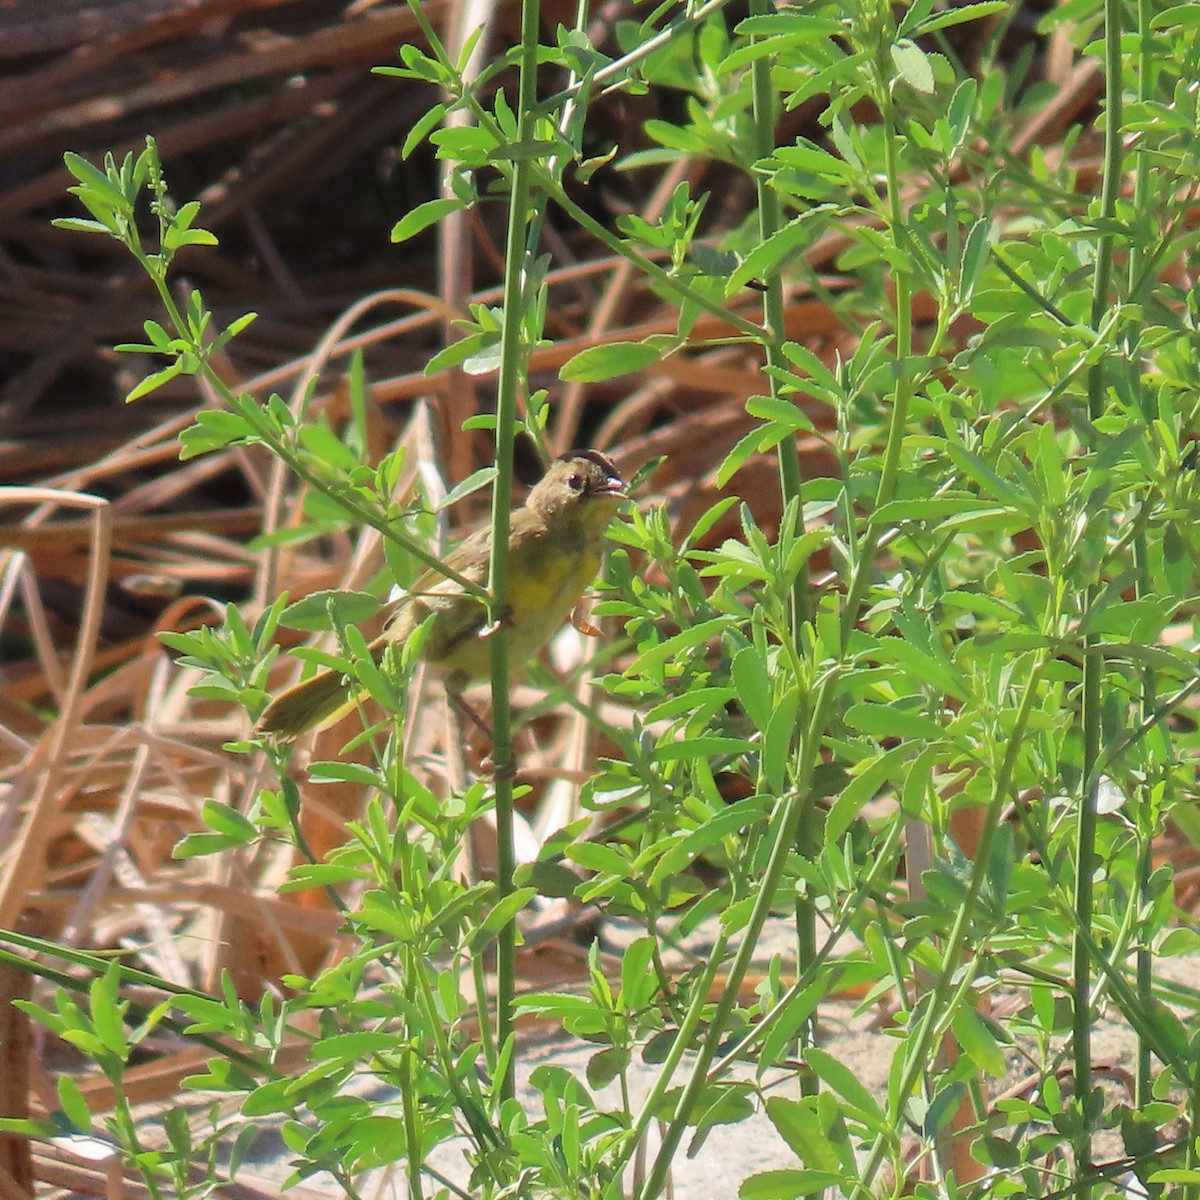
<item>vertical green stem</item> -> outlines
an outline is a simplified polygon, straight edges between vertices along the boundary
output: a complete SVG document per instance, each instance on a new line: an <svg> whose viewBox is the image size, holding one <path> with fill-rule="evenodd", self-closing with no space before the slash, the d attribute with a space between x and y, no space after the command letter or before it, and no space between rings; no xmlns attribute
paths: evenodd
<svg viewBox="0 0 1200 1200"><path fill-rule="evenodd" d="M964 969L963 959L972 920L976 914L1002 810L1009 798L1012 779L1020 757L1026 730L1047 664L1036 661L1020 694L1021 700L1008 736L1003 758L993 772L993 783L968 889L947 938L939 972L927 994L927 1004L915 1028L908 1034L904 1067L897 1086L888 1093L897 1130L901 1127L901 1117L923 1074L948 1015L954 1011L971 985L975 970ZM864 1200L871 1195L870 1189L896 1131L892 1130L876 1136L863 1164L851 1200Z"/></svg>
<svg viewBox="0 0 1200 1200"><path fill-rule="evenodd" d="M873 513L894 498L899 474L901 454L913 389L910 376L912 349L912 281L907 271L896 269L893 274L896 293L895 307L897 375L883 463L872 513L868 517L866 526L853 567L842 618L842 646L844 650L856 623L874 565L882 531ZM881 70L877 83L877 99L881 109L888 206L889 232L898 245L906 240L897 139L897 115L888 79Z"/></svg>
<svg viewBox="0 0 1200 1200"><path fill-rule="evenodd" d="M801 738L798 753L804 767L793 794L781 797L770 824L772 841L769 859L748 921L720 997L711 1016L703 1042L698 1049L690 1077L681 1094L648 1177L637 1195L639 1200L651 1200L663 1192L674 1155L708 1081L708 1071L729 1032L731 1016L745 975L757 950L759 937L783 880L787 859L794 845L800 820L806 809L807 792L819 757L819 749L831 711L837 674L831 671L821 680L814 692L810 721Z"/></svg>
<svg viewBox="0 0 1200 1200"><path fill-rule="evenodd" d="M1097 821L1096 800L1101 740L1101 687L1104 662L1094 651L1097 637L1089 633L1085 639L1082 692L1083 783L1079 800L1076 839L1075 917L1076 933L1073 949L1073 1050L1074 1092L1082 1117L1074 1146L1075 1167L1074 1194L1077 1200L1086 1200L1092 1193L1092 1172L1089 1106L1092 1083L1090 1045L1092 968L1088 940L1080 934L1090 929L1094 902L1093 883ZM1110 302L1114 237L1111 231L1121 179L1122 149L1121 0L1105 0L1105 63L1107 104L1104 171L1099 217L1108 223L1098 242L1091 313L1092 328L1099 330ZM1105 368L1102 360L1090 370L1088 382L1088 411L1093 423L1104 413ZM1097 601L1101 585L1093 582L1085 594L1085 611L1089 612Z"/></svg>
<svg viewBox="0 0 1200 1200"><path fill-rule="evenodd" d="M493 752L498 852L498 894L502 902L514 891L515 855L513 813L511 723L508 648L503 619L508 608L508 571L507 552L513 476L513 453L520 384L524 373L522 334L523 297L529 256L527 230L531 206L532 163L522 156L513 164L508 217L496 432L496 468L491 529L493 549L489 581L493 630L492 653ZM501 1103L514 1097L513 1056L502 1051L512 1034L515 969L515 921L510 919L499 931L497 958L497 1039L507 1066L495 1085ZM538 0L523 0L521 12L521 53L517 111L520 142L532 141L536 110L536 75L540 7Z"/></svg>
<svg viewBox="0 0 1200 1200"><path fill-rule="evenodd" d="M756 157L762 161L774 151L778 105L771 77L774 58L760 55L752 66L753 105ZM784 438L778 449L782 512L795 512L796 534L803 532L803 479L796 438ZM781 278L777 273L767 280L763 300L763 315L768 337L763 341L767 366L784 366L781 351L785 326L785 311ZM797 971L802 974L817 955L817 915L813 897L806 891L796 897ZM784 224L777 192L763 173L755 174L760 243L766 243ZM807 563L792 584L789 606L789 626L794 644L798 647L800 629L810 618L810 587ZM799 850L806 859L812 860L817 852L811 817L811 798L805 796L799 822ZM799 1049L811 1043L817 1020L815 1012L799 1033ZM800 1072L801 1092L809 1095L817 1090L816 1075L805 1069ZM750 15L764 15L773 11L771 0L751 0ZM777 398L780 388L777 377L769 375L770 394Z"/></svg>
<svg viewBox="0 0 1200 1200"><path fill-rule="evenodd" d="M1158 822L1157 806L1152 810L1151 787L1141 784L1136 808L1139 843L1136 884L1142 911L1147 911L1150 903L1151 846ZM1138 0L1136 17L1138 32L1137 85L1139 100L1146 100L1152 92L1153 53L1150 0ZM1144 937L1139 937L1136 953L1137 991L1147 1012L1152 1008L1153 955ZM1138 1037L1135 1078L1135 1106L1140 1109L1151 1100L1151 1051L1145 1039ZM1149 557L1145 528L1140 527L1134 541L1135 591L1138 599L1150 595L1153 590L1149 569ZM1133 203L1135 213L1147 213L1150 181L1148 155L1139 154L1136 160ZM1143 672L1139 719L1143 724L1153 719L1157 688L1156 673L1148 668ZM1139 244L1131 239L1129 247L1128 278L1131 298L1138 299L1134 292L1144 267ZM1136 347L1130 347L1131 371L1136 370ZM1163 736L1168 736L1164 721L1158 723ZM1144 412L1147 422L1153 417L1149 412Z"/></svg>
<svg viewBox="0 0 1200 1200"><path fill-rule="evenodd" d="M776 96L771 80L772 59L764 56L755 60L752 71L756 156L760 159L769 157L775 148ZM781 350L785 325L785 311L781 277L776 273L767 281L762 300L767 336L764 340L766 364L771 367L785 366ZM798 447L795 438L786 438L779 444L778 455L782 499L785 508L791 500L802 501L802 475ZM760 241L765 242L783 226L779 197L763 173L755 174ZM793 631L797 631L809 614L809 579L806 565L797 575L791 598ZM766 14L774 11L772 0L751 0L751 15ZM780 383L770 376L769 385L773 397L778 396ZM802 511L797 511L797 522L803 523Z"/></svg>

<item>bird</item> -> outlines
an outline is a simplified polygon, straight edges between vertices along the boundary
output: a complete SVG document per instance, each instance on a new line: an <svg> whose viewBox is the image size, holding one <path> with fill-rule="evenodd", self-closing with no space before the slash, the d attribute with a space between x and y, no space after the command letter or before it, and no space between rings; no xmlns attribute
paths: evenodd
<svg viewBox="0 0 1200 1200"><path fill-rule="evenodd" d="M557 458L509 519L507 608L500 618L507 632L510 661L519 667L534 656L565 621L600 568L606 531L628 492L611 459L595 449L576 449ZM375 662L381 663L389 646L402 644L429 619L431 624L419 654L426 663L443 673L448 694L462 708L461 693L472 682L490 675L489 616L485 603L453 579L431 568L393 606L386 629L369 646ZM255 728L258 733L285 742L332 722L354 706L358 693L340 670L326 669L283 690L268 703ZM445 558L445 565L472 583L485 586L490 570L491 530L488 526L465 539Z"/></svg>

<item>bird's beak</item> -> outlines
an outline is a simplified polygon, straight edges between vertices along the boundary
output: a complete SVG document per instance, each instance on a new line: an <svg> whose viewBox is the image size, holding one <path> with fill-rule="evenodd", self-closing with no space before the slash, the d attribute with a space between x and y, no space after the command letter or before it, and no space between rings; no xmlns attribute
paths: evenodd
<svg viewBox="0 0 1200 1200"><path fill-rule="evenodd" d="M628 497L625 483L618 477L614 476L609 476L606 481L604 489L604 494L616 498L624 499Z"/></svg>

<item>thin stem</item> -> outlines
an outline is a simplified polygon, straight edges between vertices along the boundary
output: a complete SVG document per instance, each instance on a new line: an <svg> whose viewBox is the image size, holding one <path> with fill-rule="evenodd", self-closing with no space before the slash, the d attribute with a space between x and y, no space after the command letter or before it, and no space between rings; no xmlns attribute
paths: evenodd
<svg viewBox="0 0 1200 1200"><path fill-rule="evenodd" d="M756 158L766 158L774 151L777 102L771 79L772 59L764 56L755 60L752 74L756 144ZM785 310L781 277L777 272L767 283L763 298L765 326L764 350L767 367L785 367L781 349L785 326ZM803 532L803 488L799 451L795 438L786 438L779 445L778 452L782 503L785 512L790 501L796 500L797 535ZM763 173L757 173L755 178L760 240L764 243L784 225L777 193ZM793 637L809 618L810 600L809 577L806 564L798 573L792 588L790 613ZM751 14L765 15L775 10L771 0L751 0ZM771 397L779 397L781 385L773 373L768 373Z"/></svg>
<svg viewBox="0 0 1200 1200"><path fill-rule="evenodd" d="M1158 823L1158 812L1151 787L1142 781L1137 788L1136 820L1139 843L1136 871L1136 884L1139 910L1148 912L1153 898L1150 891L1151 847ZM1137 87L1139 100L1144 102L1151 93L1153 58L1150 20L1152 16L1150 0L1137 0L1136 18L1138 31ZM1136 598L1145 598L1153 593L1149 551L1144 523L1139 522L1133 544ZM1153 954L1144 937L1139 937L1136 953L1136 986L1140 1001L1149 1010L1153 1002ZM1142 1109L1152 1098L1151 1054L1149 1045L1139 1036L1135 1072L1135 1108ZM1135 166L1133 204L1134 212L1147 212L1150 182L1148 154L1137 154ZM1157 675L1151 667L1142 673L1139 709L1141 722L1145 722L1155 710ZM1143 256L1141 243L1132 239L1129 248L1128 283L1133 297ZM1161 738L1169 739L1169 732L1164 722L1159 727ZM1130 346L1129 363L1136 363L1135 347ZM1142 511L1146 511L1149 495L1143 500ZM1144 410L1143 415L1148 423L1152 415Z"/></svg>
<svg viewBox="0 0 1200 1200"><path fill-rule="evenodd" d="M710 1083L738 1061L743 1061L766 1036L791 1005L815 980L866 899L894 878L897 850L902 829L898 820L890 824L885 840L874 851L874 862L869 872L843 904L838 918L828 929L824 945L801 971L796 979L759 1021L754 1023L741 1038L728 1047L722 1058L716 1061L709 1073ZM838 985L836 965L827 982L826 994L836 992Z"/></svg>
<svg viewBox="0 0 1200 1200"><path fill-rule="evenodd" d="M493 487L492 550L489 584L492 601L492 720L497 842L497 889L501 904L514 892L515 853L512 777L512 722L509 695L508 639L504 626L509 597L508 546L513 476L513 455L520 386L524 373L524 350L522 340L523 298L530 254L528 239L533 173L532 160L520 157L513 165L509 205L496 422L496 479ZM513 1034L516 930L513 916L499 930L497 954L497 1038L505 1068L495 1085L501 1105L515 1096L514 1058L504 1052ZM532 140L537 108L537 57L540 10L539 0L523 0L521 11L521 49L517 112L519 141Z"/></svg>
<svg viewBox="0 0 1200 1200"><path fill-rule="evenodd" d="M802 738L799 752L804 768L793 793L780 799L777 816L769 822L773 837L770 856L755 898L755 903L720 996L710 1020L691 1075L679 1099L648 1178L638 1193L638 1200L650 1200L660 1194L666 1182L671 1163L699 1099L708 1082L708 1073L718 1050L728 1034L730 1019L742 982L756 952L759 938L783 879L787 859L795 844L800 820L809 807L808 789L833 701L837 672L831 669L816 688L810 720Z"/></svg>
<svg viewBox="0 0 1200 1200"><path fill-rule="evenodd" d="M711 989L717 977L727 946L727 938L719 932L709 953L707 965L693 989L692 1000L679 1023L678 1032L632 1125L628 1146L631 1152L639 1144L659 1109L673 1076L681 1061L691 1048L707 1009Z"/></svg>
<svg viewBox="0 0 1200 1200"><path fill-rule="evenodd" d="M907 1057L897 1088L890 1094L898 1122L923 1073L932 1047L943 1031L939 1025L942 1013L953 1014L954 1006L948 1003L952 996L965 994L973 982L974 972L963 961L963 951L989 867L993 843L1021 751L1025 730L1039 692L1046 661L1038 660L1021 691L1021 700L1011 730L1006 732L1006 751L994 778L968 888L946 942L941 969L928 995L928 1002L906 1048ZM892 1135L880 1134L876 1138L863 1165L852 1200L869 1197L871 1183L881 1166Z"/></svg>
<svg viewBox="0 0 1200 1200"><path fill-rule="evenodd" d="M1098 636L1090 633L1085 636L1081 720L1084 786L1078 801L1074 903L1075 934L1072 958L1074 1096L1080 1112L1079 1132L1074 1139L1074 1200L1088 1200L1094 1189L1089 1110L1092 1087L1090 1031L1092 1022L1090 939L1082 935L1090 930L1094 907L1093 876L1096 864L1097 798L1099 778L1094 769L1101 752L1101 688L1105 665L1100 654L1086 652L1097 644ZM1091 327L1099 331L1110 302L1114 239L1111 229L1121 182L1122 156L1121 134L1122 109L1121 0L1105 0L1105 65L1107 104L1104 172L1100 210L1105 229L1098 241L1091 314ZM1090 370L1088 382L1088 412L1093 424L1103 415L1106 372L1102 359ZM1090 612L1101 595L1102 583L1087 586L1083 611Z"/></svg>
<svg viewBox="0 0 1200 1200"><path fill-rule="evenodd" d="M538 170L538 182L575 223L589 232L614 253L628 260L639 270L673 294L677 301L691 303L706 312L726 322L754 342L760 342L769 347L778 344L779 330L765 330L735 313L707 295L693 289L669 271L635 250L626 242L612 233L576 204L567 193L545 172Z"/></svg>
<svg viewBox="0 0 1200 1200"><path fill-rule="evenodd" d="M755 157L762 161L774 152L778 103L771 77L774 58L762 55L753 62L752 73ZM804 532L802 469L796 437L781 440L777 450L782 512L794 514L796 537ZM780 274L772 274L763 293L763 316L768 337L763 341L766 366L781 369L784 365L781 347L785 326L785 308ZM810 890L806 888L796 896L795 911L798 973L802 975L817 955L816 905ZM789 602L786 643L794 656L797 651L801 629L810 619L810 580L806 562L793 581ZM784 225L778 195L765 174L755 173L760 244L766 242ZM804 807L798 827L800 853L811 862L819 850L811 814L811 797L801 800ZM812 1043L818 1018L815 1011L798 1032L798 1049L802 1058L804 1048ZM819 1080L812 1071L804 1067L799 1074L802 1095L816 1094ZM773 11L771 0L751 0L750 15L765 15ZM767 371L771 396L779 399L781 388L777 371ZM780 529L781 543L787 531Z"/></svg>
<svg viewBox="0 0 1200 1200"><path fill-rule="evenodd" d="M540 162L532 161L529 166L533 173L532 182L569 215L573 222L593 236L615 254L627 260L637 269L660 285L678 301L692 304L702 311L726 321L753 342L763 342L776 334L766 332L758 326L726 308L722 303L699 291L633 248L630 244L611 232L571 199L552 171ZM443 68L452 73L457 73L418 0L409 0L410 8L433 53ZM494 118L470 92L463 88L456 98L470 109L480 128L502 145L509 140L497 124ZM704 12L717 11L729 0L715 0L704 7ZM694 24L697 13L686 24Z"/></svg>
<svg viewBox="0 0 1200 1200"><path fill-rule="evenodd" d="M843 651L856 624L874 565L883 532L873 514L894 498L913 387L910 375L912 351L912 281L907 271L896 268L894 275L896 291L895 326L897 376L882 467L872 512L868 517L852 573L842 616L841 637ZM888 80L881 76L876 86L881 106L889 223L890 233L899 242L903 240L906 225L901 188L898 147L897 114Z"/></svg>

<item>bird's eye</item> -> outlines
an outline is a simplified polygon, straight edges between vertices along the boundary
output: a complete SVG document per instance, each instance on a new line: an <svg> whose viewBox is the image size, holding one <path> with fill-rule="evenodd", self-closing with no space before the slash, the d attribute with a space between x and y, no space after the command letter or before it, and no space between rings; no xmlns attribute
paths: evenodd
<svg viewBox="0 0 1200 1200"><path fill-rule="evenodd" d="M582 477L577 473L572 472L566 479L567 486L573 491L580 491L582 487Z"/></svg>

